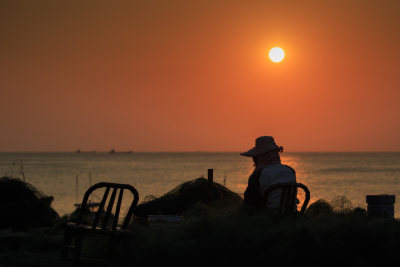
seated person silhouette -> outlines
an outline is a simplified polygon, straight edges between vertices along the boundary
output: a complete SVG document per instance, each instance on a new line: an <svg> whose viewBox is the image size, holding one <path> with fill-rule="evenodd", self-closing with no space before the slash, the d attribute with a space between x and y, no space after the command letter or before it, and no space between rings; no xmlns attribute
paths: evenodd
<svg viewBox="0 0 400 267"><path fill-rule="evenodd" d="M294 169L286 165L281 164L279 152L283 152L283 147L278 146L275 142L273 136L260 136L255 141L255 147L246 152L239 154L248 157L252 157L255 169L250 176L248 181L248 185L244 193L244 204L247 206L262 207L263 203L262 199L262 195L266 188L274 184L281 183L296 183L296 175ZM279 190L273 190L269 196L265 207L272 210L278 208L280 203L281 191Z"/></svg>

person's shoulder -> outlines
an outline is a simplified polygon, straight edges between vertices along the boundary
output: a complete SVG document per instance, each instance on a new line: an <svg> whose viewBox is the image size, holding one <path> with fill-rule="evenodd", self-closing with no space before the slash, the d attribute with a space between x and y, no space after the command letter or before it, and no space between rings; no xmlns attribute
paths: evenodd
<svg viewBox="0 0 400 267"><path fill-rule="evenodd" d="M270 184L279 183L291 182L295 182L296 180L296 176L294 172L288 167L286 165L280 164L273 164L275 165L270 165L264 168L263 168L262 172L260 176L261 177L260 182L264 183L266 182Z"/></svg>
<svg viewBox="0 0 400 267"><path fill-rule="evenodd" d="M281 164L277 164L275 165L271 165L272 169L270 170L273 172L277 175L283 175L293 177L291 176L296 177L296 173L294 169L291 167L287 165Z"/></svg>
<svg viewBox="0 0 400 267"><path fill-rule="evenodd" d="M294 169L288 165L286 165L278 163L279 164L276 164L270 165L264 168L264 169L269 170L281 170L286 171L290 170L290 171L294 172Z"/></svg>
<svg viewBox="0 0 400 267"><path fill-rule="evenodd" d="M279 164L275 164L264 167L262 171L262 174L276 174L284 172L292 172L289 168L284 165L277 163Z"/></svg>
<svg viewBox="0 0 400 267"><path fill-rule="evenodd" d="M288 165L281 164L282 166L288 170L290 170L295 176L296 174L296 173L295 169Z"/></svg>

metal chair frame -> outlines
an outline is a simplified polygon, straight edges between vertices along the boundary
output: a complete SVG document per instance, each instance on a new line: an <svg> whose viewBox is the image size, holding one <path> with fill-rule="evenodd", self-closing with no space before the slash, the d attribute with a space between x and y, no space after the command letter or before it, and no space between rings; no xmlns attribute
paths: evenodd
<svg viewBox="0 0 400 267"><path fill-rule="evenodd" d="M96 234L102 234L111 236L109 254L106 260L111 260L114 249L115 242L120 240L122 236L128 233L127 228L139 200L139 195L136 189L132 185L114 183L100 182L90 187L86 192L84 196L78 216L77 222L67 223L64 235L64 244L61 256L63 260L69 260L70 249L72 249L74 253L72 258L75 263L84 262L104 262L104 260L96 259L81 259L82 242L84 235L89 233ZM101 188L106 188L92 224L88 225L82 222L83 213L88 205L88 199L92 192ZM118 223L124 190L128 190L133 194L133 199L122 225L119 228ZM111 215L118 189L119 189L119 193L114 217L111 226L107 225ZM107 207L106 212L101 222L100 218L103 212L111 188L113 189ZM77 235L74 244L72 244L73 235Z"/></svg>
<svg viewBox="0 0 400 267"><path fill-rule="evenodd" d="M278 183L268 187L264 192L262 196L263 201L265 206L271 193L272 192L279 189L283 190L282 191L279 206L277 210L278 214L282 216L291 214L298 215L296 214L303 215L310 200L310 192L308 188L304 184L300 183ZM297 211L296 204L298 189L299 188L303 189L306 195L305 199L303 203L300 211Z"/></svg>

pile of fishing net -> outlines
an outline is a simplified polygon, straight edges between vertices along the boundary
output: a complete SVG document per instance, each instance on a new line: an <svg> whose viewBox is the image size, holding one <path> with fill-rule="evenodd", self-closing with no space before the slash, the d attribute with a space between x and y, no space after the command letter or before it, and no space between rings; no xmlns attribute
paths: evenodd
<svg viewBox="0 0 400 267"><path fill-rule="evenodd" d="M214 182L208 195L207 196L208 180L204 178L198 178L193 180L183 183L164 195L158 198L152 197L147 197L144 203L139 204L135 211L135 216L142 217L146 217L150 214L161 214L178 215L183 213L189 209L195 204L199 202L213 202L219 200L223 200L230 203L234 203L241 204L243 200L240 195L219 184Z"/></svg>
<svg viewBox="0 0 400 267"><path fill-rule="evenodd" d="M346 198L347 197L342 196L338 196L329 202L323 199L320 199L311 204L306 210L306 214L311 216L322 215L334 215L332 214L341 215L346 215L357 214L361 215L366 216L367 211L360 207L354 207L351 201Z"/></svg>
<svg viewBox="0 0 400 267"><path fill-rule="evenodd" d="M25 227L48 226L54 224L59 217L59 216L50 206L53 200L53 196L46 196L38 191L37 189L30 184L16 178L2 177L0 180L0 228L11 227Z"/></svg>

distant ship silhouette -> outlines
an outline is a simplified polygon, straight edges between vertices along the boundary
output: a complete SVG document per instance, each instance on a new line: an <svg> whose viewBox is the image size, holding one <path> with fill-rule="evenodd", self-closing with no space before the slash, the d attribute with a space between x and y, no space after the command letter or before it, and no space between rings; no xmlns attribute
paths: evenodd
<svg viewBox="0 0 400 267"><path fill-rule="evenodd" d="M113 149L109 151L109 153L113 153L117 152Z"/></svg>

